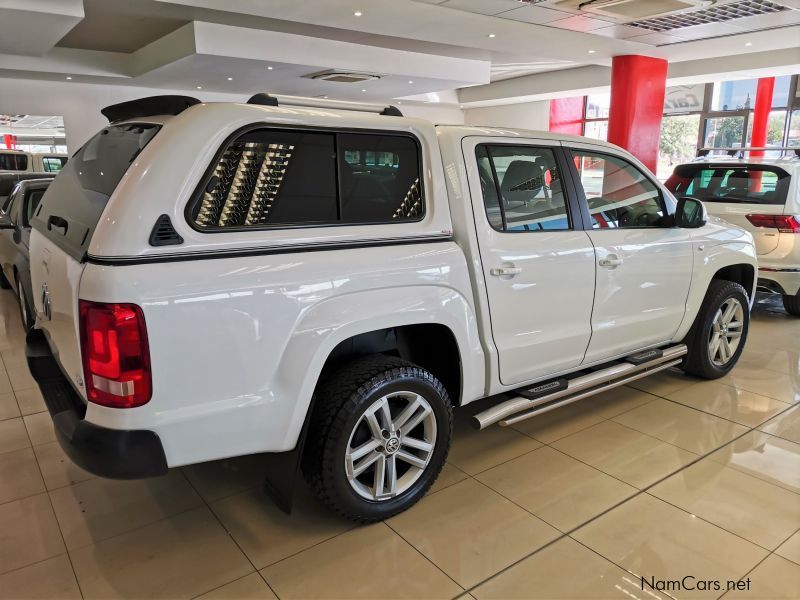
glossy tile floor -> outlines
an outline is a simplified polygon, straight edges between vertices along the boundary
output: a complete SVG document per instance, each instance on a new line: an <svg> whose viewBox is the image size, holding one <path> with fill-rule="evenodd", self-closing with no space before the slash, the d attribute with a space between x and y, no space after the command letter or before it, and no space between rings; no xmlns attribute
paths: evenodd
<svg viewBox="0 0 800 600"><path fill-rule="evenodd" d="M701 382L674 373L659 375L508 428L472 432L461 413L449 462L432 492L411 510L387 522L358 528L329 514L301 488L294 515L286 517L260 491L259 456L179 469L160 479L124 482L96 479L70 463L55 443L49 417L24 363L21 331L13 296L5 290L0 296L0 466L0 598L358 598L671 598L799 598L800 586L800 319L791 319L772 302L759 302L744 357L732 374L716 382ZM725 592L729 580L749 589ZM696 589L675 589L674 579ZM642 576L657 589L642 589Z"/></svg>

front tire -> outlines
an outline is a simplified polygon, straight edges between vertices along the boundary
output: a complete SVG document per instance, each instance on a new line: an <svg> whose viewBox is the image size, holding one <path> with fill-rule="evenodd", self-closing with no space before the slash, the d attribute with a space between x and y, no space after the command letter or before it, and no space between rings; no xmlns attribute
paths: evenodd
<svg viewBox="0 0 800 600"><path fill-rule="evenodd" d="M445 462L452 436L452 407L447 393L440 381L425 369L395 357L377 355L354 360L322 381L315 394L315 407L309 429L303 463L303 469L306 479L320 500L338 514L362 524L382 520L406 510L422 497L436 480Z"/></svg>
<svg viewBox="0 0 800 600"><path fill-rule="evenodd" d="M783 303L786 311L791 315L796 316L800 316L800 291L795 295L783 295Z"/></svg>
<svg viewBox="0 0 800 600"><path fill-rule="evenodd" d="M707 379L716 379L725 375L735 366L744 348L749 329L750 315L748 298L745 289L737 283L729 281L712 280L694 325L687 338L688 352L682 368L686 373Z"/></svg>

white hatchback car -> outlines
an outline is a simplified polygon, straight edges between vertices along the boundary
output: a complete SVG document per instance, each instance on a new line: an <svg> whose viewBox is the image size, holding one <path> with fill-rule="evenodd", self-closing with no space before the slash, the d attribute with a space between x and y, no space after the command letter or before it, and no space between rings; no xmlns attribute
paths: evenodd
<svg viewBox="0 0 800 600"><path fill-rule="evenodd" d="M677 166L665 185L677 196L692 196L705 202L709 213L749 230L754 237L758 256L758 291L782 295L785 308L791 315L800 316L800 148L769 149L764 157L745 156L755 149L714 149L729 152L734 156L705 155L690 163Z"/></svg>

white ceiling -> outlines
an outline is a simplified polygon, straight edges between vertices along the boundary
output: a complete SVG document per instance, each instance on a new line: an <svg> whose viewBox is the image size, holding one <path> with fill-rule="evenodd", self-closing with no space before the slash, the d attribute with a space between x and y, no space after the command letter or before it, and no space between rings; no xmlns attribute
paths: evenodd
<svg viewBox="0 0 800 600"><path fill-rule="evenodd" d="M681 62L693 76L714 76L717 59L749 57L746 69L768 68L779 51L781 68L800 71L800 0L776 0L786 11L655 33L629 24L608 14L577 9L578 0L548 0L531 5L515 0L57 0L3 0L0 7L0 76L191 90L250 94L257 91L358 100L384 101L462 88L461 102L475 105L518 101L543 93L569 93L583 80L586 88L607 80L611 57L622 54L642 54L669 59L672 71ZM376 82L349 84L315 81L304 76L332 68L381 75ZM650 8L666 0L638 0L637 9ZM719 6L735 0L717 0Z"/></svg>

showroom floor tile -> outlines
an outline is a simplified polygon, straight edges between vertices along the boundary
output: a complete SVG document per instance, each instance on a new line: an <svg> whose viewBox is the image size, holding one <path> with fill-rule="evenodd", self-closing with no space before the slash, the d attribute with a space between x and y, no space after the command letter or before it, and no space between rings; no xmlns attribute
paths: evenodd
<svg viewBox="0 0 800 600"><path fill-rule="evenodd" d="M756 309L744 358L731 375L715 382L704 382L670 371L515 425L474 431L468 422L475 406L457 413L454 443L445 468L426 498L408 511L386 522L362 528L332 515L301 485L292 516L284 515L263 493L261 456L249 456L176 469L164 478L130 482L98 479L73 464L54 441L50 419L23 361L23 337L13 294L0 291L0 599L39 598L376 598L607 598L656 600L670 596L642 585L642 577L673 579L686 575L749 584L749 590L670 592L673 597L796 598L800 585L800 404L800 321L773 309Z"/></svg>

